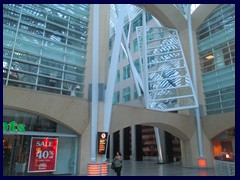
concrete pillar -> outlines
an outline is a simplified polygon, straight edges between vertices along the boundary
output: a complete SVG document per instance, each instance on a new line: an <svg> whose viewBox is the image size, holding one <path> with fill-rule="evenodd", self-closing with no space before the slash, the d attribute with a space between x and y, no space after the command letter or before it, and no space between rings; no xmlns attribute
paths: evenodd
<svg viewBox="0 0 240 180"><path fill-rule="evenodd" d="M189 40L190 54L192 65L192 80L194 87L196 98L198 106L199 106L198 99L198 93L196 71L194 52L194 48L193 41L192 32L191 15L191 5L189 4L186 6L188 7L187 16L188 31L189 35ZM198 136L198 140L199 158L205 159L204 158L203 148L202 131L200 115L199 107L197 107L196 109L195 107L196 118L197 132Z"/></svg>
<svg viewBox="0 0 240 180"><path fill-rule="evenodd" d="M91 162L96 163L97 150L97 137L98 123L97 125L98 117L98 75L99 77L98 73L99 55L98 57L99 50L98 46L99 38L99 5L97 4L93 6L94 10L93 11L93 41L96 43L93 43L93 47L92 54L93 54L92 59L92 94L91 113L91 158Z"/></svg>
<svg viewBox="0 0 240 180"><path fill-rule="evenodd" d="M131 149L132 161L136 161L136 126L134 125L132 126L131 127Z"/></svg>
<svg viewBox="0 0 240 180"><path fill-rule="evenodd" d="M93 91L99 88L99 84L106 84L108 73L108 68L106 65L108 61L109 42L105 40L109 38L109 23L110 13L105 13L109 11L109 4L100 4L99 7L99 20L99 29L97 34L94 35L98 35L98 41L97 45L98 47L98 51L97 56L99 61L98 68L97 86L91 88ZM89 85L92 84L92 72L94 67L92 61L94 53L93 52L93 48L96 43L93 39L94 31L93 33L94 27L93 29L94 24L93 19L93 10L94 4L90 5L89 29L88 36L87 55L85 75L84 99L89 99L89 93L91 94L91 91L89 92ZM97 100L95 104L97 104L98 110L94 115L97 120L94 125L96 126L94 131L100 132L104 131L103 125L104 119L104 101L99 98L95 98L91 98ZM95 146L90 148L86 151L81 149L81 156L86 157L93 160L97 162L101 162L106 160L104 155L94 154L97 150ZM80 164L87 167L88 160ZM93 142L97 138L96 134L91 138ZM91 159L91 154L88 156L88 152L94 152L92 155L93 157ZM103 93L97 93L101 98ZM89 122L91 122L91 114L89 117ZM91 112L91 105L88 110ZM88 130L91 131L91 129ZM96 106L95 109L96 111Z"/></svg>
<svg viewBox="0 0 240 180"><path fill-rule="evenodd" d="M165 137L165 131L159 128L158 127L160 141L161 143L162 157L163 163L167 162L166 161L166 152Z"/></svg>
<svg viewBox="0 0 240 180"><path fill-rule="evenodd" d="M181 150L182 166L185 167L200 167L199 164L199 158L198 154L199 154L197 146L198 146L198 142L197 138L198 134L196 129L195 131L190 139L186 140L180 140L181 146ZM202 132L204 145L204 152L206 160L206 167L211 168L213 167L213 163L212 158L213 160L212 147L211 142L205 134L206 133ZM201 163L204 163L202 160Z"/></svg>
<svg viewBox="0 0 240 180"><path fill-rule="evenodd" d="M155 136L157 147L158 154L157 157L158 155L157 160L158 158L157 162L159 163L163 163L163 157L162 153L161 142L159 128L154 127Z"/></svg>

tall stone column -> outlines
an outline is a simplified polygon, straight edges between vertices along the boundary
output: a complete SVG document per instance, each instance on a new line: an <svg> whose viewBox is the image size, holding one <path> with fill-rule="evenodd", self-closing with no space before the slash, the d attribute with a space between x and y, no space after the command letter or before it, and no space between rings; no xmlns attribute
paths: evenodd
<svg viewBox="0 0 240 180"><path fill-rule="evenodd" d="M162 163L166 162L166 154L165 139L165 134L164 130L162 130L159 128L155 128L157 127L154 128L155 132L155 136L159 136L155 138L157 139L156 140L158 152L158 163ZM158 130L158 133L156 133L156 129Z"/></svg>
<svg viewBox="0 0 240 180"><path fill-rule="evenodd" d="M89 22L88 34L87 51L86 58L87 56L86 64L85 77L84 96L83 98L87 99L96 106L92 107L90 102L89 111L90 113L94 109L95 112L89 115L89 123L86 131L81 136L87 138L86 142L91 142L87 148L82 146L80 152L81 152L80 173L83 174L87 174L86 170L90 161L93 163L104 162L105 160L105 155L101 155L97 153L97 146L96 148L97 140L97 132L103 132L104 113L105 91L106 84L108 73L108 66L105 65L108 64L108 58L109 42L105 40L109 38L109 20L110 16L109 9L109 4L100 4L98 14L94 16L94 8L95 4L90 5ZM95 84L92 79L95 65L93 59L97 59L98 63L97 71L95 69L95 74L97 73L97 78L95 78ZM91 123L93 115L97 122ZM96 24L94 21L99 23L98 30L96 30ZM96 96L97 94L97 98L93 96L92 92L97 92L93 94ZM94 134L92 131L92 126L94 126ZM99 16L98 21L96 16Z"/></svg>

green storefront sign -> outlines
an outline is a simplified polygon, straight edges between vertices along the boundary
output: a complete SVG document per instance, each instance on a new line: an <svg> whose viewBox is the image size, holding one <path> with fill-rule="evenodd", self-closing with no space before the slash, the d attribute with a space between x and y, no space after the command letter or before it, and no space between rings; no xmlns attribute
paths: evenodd
<svg viewBox="0 0 240 180"><path fill-rule="evenodd" d="M3 122L3 132L7 132L7 131L15 133L13 132L25 132L25 125L23 124L19 124L14 121L13 121L9 123Z"/></svg>

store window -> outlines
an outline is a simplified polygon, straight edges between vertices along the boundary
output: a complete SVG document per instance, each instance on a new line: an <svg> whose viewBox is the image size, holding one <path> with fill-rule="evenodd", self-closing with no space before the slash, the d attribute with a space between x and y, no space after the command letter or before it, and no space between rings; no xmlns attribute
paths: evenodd
<svg viewBox="0 0 240 180"><path fill-rule="evenodd" d="M212 139L213 151L214 158L217 160L228 161L235 161L235 129L228 129L220 134L216 137Z"/></svg>
<svg viewBox="0 0 240 180"><path fill-rule="evenodd" d="M25 112L15 110L7 109L3 109L3 122L7 124L14 122L16 128L18 128L20 124L24 126L24 131L15 132L3 131L3 176L37 176L68 175L77 175L77 171L78 141L78 136L68 129L63 126L43 117ZM47 139L53 138L58 140L57 152L55 162L56 162L54 171L48 172L43 171L39 172L28 172L28 165L30 157L29 155L32 147L31 144L31 140L33 137L41 139L42 137Z"/></svg>

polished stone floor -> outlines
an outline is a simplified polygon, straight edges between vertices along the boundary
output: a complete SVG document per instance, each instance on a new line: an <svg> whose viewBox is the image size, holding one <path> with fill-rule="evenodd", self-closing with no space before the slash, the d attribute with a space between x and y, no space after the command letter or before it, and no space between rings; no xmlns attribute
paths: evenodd
<svg viewBox="0 0 240 180"><path fill-rule="evenodd" d="M183 167L179 164L157 164L156 162L152 161L132 161L124 160L123 163L122 173L121 176L215 176L215 173L213 168L185 168ZM116 174L113 170L109 168L108 176L116 176Z"/></svg>

